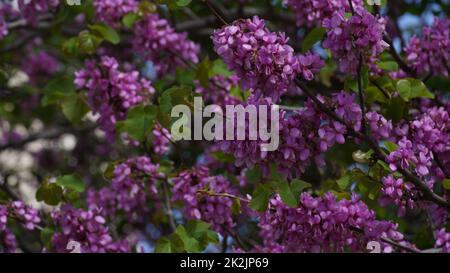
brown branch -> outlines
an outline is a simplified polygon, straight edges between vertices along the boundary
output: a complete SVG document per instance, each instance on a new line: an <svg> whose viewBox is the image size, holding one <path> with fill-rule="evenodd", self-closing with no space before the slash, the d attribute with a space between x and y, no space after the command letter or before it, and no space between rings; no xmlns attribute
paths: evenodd
<svg viewBox="0 0 450 273"><path fill-rule="evenodd" d="M298 79L296 79L295 82L303 91L316 105L319 109L333 119L341 123L348 128L349 134L367 143L373 150L377 158L387 163L387 156L385 152L380 148L377 142L372 139L369 135L356 131L350 126L332 110L328 109L328 107L320 101L310 89ZM400 172L407 180L415 185L423 194L426 200L433 202L450 210L450 203L444 198L438 195L428 187L428 185L419 178L413 174L408 170L404 169L397 165L398 172Z"/></svg>

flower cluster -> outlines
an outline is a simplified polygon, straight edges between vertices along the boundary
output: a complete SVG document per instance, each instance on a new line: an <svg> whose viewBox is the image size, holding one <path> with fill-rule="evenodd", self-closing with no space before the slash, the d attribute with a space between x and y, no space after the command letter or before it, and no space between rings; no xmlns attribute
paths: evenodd
<svg viewBox="0 0 450 273"><path fill-rule="evenodd" d="M280 114L280 141L279 148L275 151L269 152L260 150L261 144L266 143L260 140L229 141L225 140L218 143L223 152L233 155L236 161L236 165L240 166L244 165L250 167L257 165L261 168L264 174L268 176L271 164L276 164L279 170L287 177L300 175L309 164L312 158L320 165L324 163L321 154L337 143L341 144L345 143L345 136L347 132L346 125L330 119L327 115L317 109L312 101L308 100L302 109L289 113L282 111ZM346 121L348 126L352 126L356 131L360 130L362 115L360 107L354 100L354 96L343 91L333 94L331 100L320 99L330 108L334 110L337 115ZM256 106L263 104L271 105L270 101L265 100L261 100L257 102ZM246 122L247 127L246 129L248 134L248 122Z"/></svg>
<svg viewBox="0 0 450 273"><path fill-rule="evenodd" d="M442 252L446 253L450 253L450 233L446 232L445 228L441 228L443 229L438 230L435 235L436 239L435 247L438 248L442 248Z"/></svg>
<svg viewBox="0 0 450 273"><path fill-rule="evenodd" d="M104 218L101 215L98 209L85 210L81 209L76 209L69 205L63 205L59 210L52 212L52 218L56 226L60 228L60 231L55 233L52 238L52 242L53 250L57 252L71 252L70 243L73 242L80 244L80 250L83 254L85 252L94 253L117 252L129 252L130 248L126 240L122 241L114 242L110 234Z"/></svg>
<svg viewBox="0 0 450 273"><path fill-rule="evenodd" d="M100 114L98 122L106 134L108 140L114 140L116 122L125 119L129 109L143 101L154 93L155 91L150 82L140 77L138 71L122 72L119 69L119 65L116 59L106 56L102 56L99 64L94 60L87 60L84 68L75 73L75 83L78 88L87 88L88 104L94 114Z"/></svg>
<svg viewBox="0 0 450 273"><path fill-rule="evenodd" d="M26 229L30 230L34 230L36 225L40 222L40 218L37 210L24 204L22 201L13 201L5 205L0 205L0 253L3 252L8 253L15 252L17 246L15 234L7 227L8 218L10 217L15 219L19 221Z"/></svg>
<svg viewBox="0 0 450 273"><path fill-rule="evenodd" d="M414 163L416 173L421 176L429 175L434 159L439 159L448 163L448 156L450 136L450 117L449 112L442 107L431 107L424 112L416 116L412 121L398 125L395 131L399 139L398 143L399 148L389 154L388 159L391 162L390 167L394 172L397 168L396 163L403 168L407 168Z"/></svg>
<svg viewBox="0 0 450 273"><path fill-rule="evenodd" d="M26 205L21 201L13 201L9 206L9 213L10 217L14 217L18 219L22 222L26 229L30 230L34 230L35 226L41 221L40 217L38 215L38 210L35 209Z"/></svg>
<svg viewBox="0 0 450 273"><path fill-rule="evenodd" d="M405 51L408 64L420 74L431 73L448 77L449 73L450 52L447 50L450 45L450 19L446 18L442 19L436 18L432 26L430 27L424 27L421 38L414 36L410 39L408 44L405 48Z"/></svg>
<svg viewBox="0 0 450 273"><path fill-rule="evenodd" d="M184 67L188 62L196 63L198 62L199 46L193 42L188 40L187 33L177 33L169 24L167 20L161 18L156 14L150 14L134 24L134 29L133 50L146 59L153 62L153 63L159 76L169 73L174 73L177 67Z"/></svg>
<svg viewBox="0 0 450 273"><path fill-rule="evenodd" d="M41 220L38 214L38 210L26 205L21 201L13 201L5 205L0 205L0 231L4 230L6 229L7 219L8 217L12 217L16 219L22 223L26 229L30 230L34 230L35 227Z"/></svg>
<svg viewBox="0 0 450 273"><path fill-rule="evenodd" d="M391 175L382 178L383 187L381 190L382 195L379 200L382 205L395 204L398 208L398 216L404 216L407 208L409 209L413 209L417 208L416 200L419 194L419 193L415 188L413 184L407 182L405 183L402 178L396 179Z"/></svg>
<svg viewBox="0 0 450 273"><path fill-rule="evenodd" d="M291 208L285 205L278 195L269 201L269 209L261 217L259 225L261 229L260 234L263 240L266 251L272 251L273 246L277 251L290 252L341 252L347 249L354 251L364 251L369 241L380 241L381 236L406 245L402 234L397 231L397 226L391 222L375 220L375 212L371 210L354 194L350 200L344 199L338 201L332 193L327 193L322 197L313 197L307 193L302 193L300 197L300 205L296 208ZM382 252L393 252L392 246L382 243Z"/></svg>
<svg viewBox="0 0 450 273"><path fill-rule="evenodd" d="M4 38L8 33L8 25L7 21L8 19L17 17L19 15L17 11L13 9L12 5L9 3L2 3L2 5L0 5L0 40Z"/></svg>
<svg viewBox="0 0 450 273"><path fill-rule="evenodd" d="M172 189L173 194L172 201L182 201L184 205L183 213L187 219L198 219L210 223L212 228L222 234L227 234L231 228L236 224L232 217L232 212L231 208L234 200L230 197L220 195L223 194L236 194L236 192L231 186L230 182L224 176L209 176L209 170L205 167L200 166L187 171L183 171L176 177L172 181L174 185Z"/></svg>
<svg viewBox="0 0 450 273"><path fill-rule="evenodd" d="M4 206L0 205L0 232L5 230L6 228L7 221L8 215L8 211L6 207L7 206Z"/></svg>
<svg viewBox="0 0 450 273"><path fill-rule="evenodd" d="M231 92L233 87L239 87L239 78L234 75L228 77L221 75L216 75L210 79L207 87L202 86L199 82L196 82L196 87L195 92L202 95L204 101L218 105L224 107L227 105L235 105L239 103L239 99L232 95Z"/></svg>
<svg viewBox="0 0 450 273"><path fill-rule="evenodd" d="M95 7L96 16L99 20L115 26L119 23L123 16L128 13L137 11L138 7L138 2L135 0L94 0L93 3L94 9Z"/></svg>
<svg viewBox="0 0 450 273"><path fill-rule="evenodd" d="M18 4L20 11L23 16L28 22L33 24L37 22L39 15L56 9L59 5L60 0L35 0L31 1L23 0L18 0Z"/></svg>
<svg viewBox="0 0 450 273"><path fill-rule="evenodd" d="M168 153L170 149L170 143L171 135L169 131L160 124L156 123L152 132L153 134L152 145L153 143L153 150L155 154L160 155L164 155Z"/></svg>
<svg viewBox="0 0 450 273"><path fill-rule="evenodd" d="M0 228L0 253L13 253L16 251L17 247L17 243L15 235L13 234L11 230L7 229L1 230Z"/></svg>
<svg viewBox="0 0 450 273"><path fill-rule="evenodd" d="M55 57L44 51L39 52L31 54L28 58L24 59L21 66L23 71L28 75L32 84L44 83L59 70L60 66L59 62Z"/></svg>
<svg viewBox="0 0 450 273"><path fill-rule="evenodd" d="M296 56L292 47L288 45L288 39L284 33L275 33L266 28L264 21L255 16L251 19L239 20L214 32L213 37L214 49L227 65L241 80L242 87L245 89L252 89L258 98L261 94L265 97L269 97L276 101L285 93L292 84L294 79L299 75L303 75L306 80L312 80L313 76L323 64L319 57L312 55Z"/></svg>
<svg viewBox="0 0 450 273"><path fill-rule="evenodd" d="M332 17L324 19L323 26L328 30L326 39L324 40L323 45L325 48L330 49L334 56L338 60L341 72L356 74L360 62L360 58L367 63L369 63L383 52L389 45L383 41L383 35L385 28L385 19L374 16L363 8L355 8L355 14L347 19L342 11L334 13Z"/></svg>
<svg viewBox="0 0 450 273"><path fill-rule="evenodd" d="M345 12L351 12L350 6L348 0L313 0L309 1L299 0L283 0L283 4L291 8L294 12L296 16L298 26L309 25L307 26L321 25L324 19L331 18L334 12L339 10L343 10ZM353 6L358 7L362 7L363 2L360 0L353 0Z"/></svg>
<svg viewBox="0 0 450 273"><path fill-rule="evenodd" d="M366 113L365 117L369 127L371 131L371 135L374 139L378 141L382 139L387 139L391 136L393 128L392 122L389 119L389 121L384 117L380 114L374 111L370 111Z"/></svg>
<svg viewBox="0 0 450 273"><path fill-rule="evenodd" d="M106 217L114 217L118 211L124 212L130 221L137 222L141 221L145 215L149 210L147 205L149 200L157 195L158 191L156 187L156 181L162 178L163 174L158 171L159 165L151 162L150 158L143 156L129 159L115 167L112 180L111 186L105 187L98 191L90 190L88 193L87 202L90 209L93 209L97 207L101 209L100 213Z"/></svg>

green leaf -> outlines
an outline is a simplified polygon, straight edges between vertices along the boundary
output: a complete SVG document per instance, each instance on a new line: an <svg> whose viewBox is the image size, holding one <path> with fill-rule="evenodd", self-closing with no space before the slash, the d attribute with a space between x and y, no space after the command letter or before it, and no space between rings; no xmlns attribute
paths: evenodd
<svg viewBox="0 0 450 273"><path fill-rule="evenodd" d="M299 199L301 192L305 189L312 186L308 183L297 179L292 181L289 183L286 181L278 181L277 184L277 190L280 195L280 196L284 203L290 207L295 208L297 207L300 199Z"/></svg>
<svg viewBox="0 0 450 273"><path fill-rule="evenodd" d="M246 179L251 183L255 183L260 182L262 177L261 175L261 171L259 167L257 166L256 166L252 168L247 170L245 174Z"/></svg>
<svg viewBox="0 0 450 273"><path fill-rule="evenodd" d="M247 101L247 99L250 95L250 93L249 91L245 91L241 89L239 85L235 85L237 86L232 86L230 90L230 94L236 98L242 101Z"/></svg>
<svg viewBox="0 0 450 273"><path fill-rule="evenodd" d="M169 253L190 252L197 253L202 251L206 248L209 243L217 243L219 242L217 233L210 230L210 224L202 221L196 220L192 220L187 222L185 226L180 225L176 228L175 232L168 237L163 237L159 239L156 246L155 251L162 253Z"/></svg>
<svg viewBox="0 0 450 273"><path fill-rule="evenodd" d="M370 160L373 153L372 149L367 152L364 152L360 150L358 150L354 152L353 151L352 156L354 161L358 163L369 163Z"/></svg>
<svg viewBox="0 0 450 273"><path fill-rule="evenodd" d="M274 192L274 189L268 184L259 184L256 188L252 196L252 199L249 205L253 210L262 212L266 210L268 206L269 199L270 199Z"/></svg>
<svg viewBox="0 0 450 273"><path fill-rule="evenodd" d="M390 97L386 97L383 93L378 87L374 86L368 86L365 90L365 100L367 104L371 104L375 102L379 102L384 103L388 101Z"/></svg>
<svg viewBox="0 0 450 273"><path fill-rule="evenodd" d="M68 96L67 96L63 99L61 107L64 114L69 121L70 121L74 124L79 124L84 116L88 113L89 109L87 105L84 100L80 97L80 95L74 93Z"/></svg>
<svg viewBox="0 0 450 273"><path fill-rule="evenodd" d="M62 76L57 78L56 78L51 81L44 87L43 91L44 95L41 102L43 106L45 106L56 103L67 96L71 95L76 89L72 77L66 76Z"/></svg>
<svg viewBox="0 0 450 273"><path fill-rule="evenodd" d="M180 104L186 105L190 106L193 105L193 101L194 95L192 91L192 87L184 85L172 87L164 91L161 95L159 99L159 105L158 120L164 127L169 128L173 121L173 119L170 115L173 107Z"/></svg>
<svg viewBox="0 0 450 273"><path fill-rule="evenodd" d="M161 237L158 241L155 247L155 252L160 253L172 253L172 243L170 239L166 237Z"/></svg>
<svg viewBox="0 0 450 273"><path fill-rule="evenodd" d="M142 142L146 138L153 128L154 124L157 114L157 110L155 106L151 105L143 106L145 105L140 105L131 109L128 113L126 120L117 123L117 128L119 132L126 132L130 137L134 139Z"/></svg>
<svg viewBox="0 0 450 273"><path fill-rule="evenodd" d="M178 7L184 7L189 5L192 1L193 0L176 0L176 3Z"/></svg>
<svg viewBox="0 0 450 273"><path fill-rule="evenodd" d="M350 183L350 176L348 175L344 175L346 176L343 176L339 179L336 181L338 185L341 190L346 190L348 186Z"/></svg>
<svg viewBox="0 0 450 273"><path fill-rule="evenodd" d="M102 23L98 23L94 25L90 25L89 27L93 32L97 34L105 40L113 44L117 44L120 43L120 37L116 30L113 29L113 28L106 24Z"/></svg>
<svg viewBox="0 0 450 273"><path fill-rule="evenodd" d="M68 189L73 190L80 193L84 191L85 189L85 184L81 177L77 175L65 175L57 178L56 183L58 185Z"/></svg>
<svg viewBox="0 0 450 273"><path fill-rule="evenodd" d="M79 52L79 46L80 48L79 42L77 37L72 37L64 42L62 46L62 50L64 54L69 55L77 55Z"/></svg>
<svg viewBox="0 0 450 273"><path fill-rule="evenodd" d="M49 227L46 227L41 230L40 237L43 244L47 249L50 249L51 247L51 243L53 235L55 231L53 228Z"/></svg>
<svg viewBox="0 0 450 273"><path fill-rule="evenodd" d="M233 203L231 209L232 213L235 215L240 215L242 213L241 208L241 204L240 199L236 198L234 200L233 198Z"/></svg>
<svg viewBox="0 0 450 273"><path fill-rule="evenodd" d="M211 153L212 156L216 161L226 163L234 163L235 161L235 160L234 156L229 154L225 154L225 153L221 151L219 151Z"/></svg>
<svg viewBox="0 0 450 273"><path fill-rule="evenodd" d="M423 82L419 80L412 78L405 78L407 79L402 79L398 80L396 86L400 96L403 100L408 101L415 98L429 98L433 99L435 95L431 93Z"/></svg>
<svg viewBox="0 0 450 273"><path fill-rule="evenodd" d="M122 24L126 27L130 29L133 27L134 23L140 19L140 16L138 14L134 13L127 13L122 19Z"/></svg>
<svg viewBox="0 0 450 273"><path fill-rule="evenodd" d="M384 62L380 62L377 64L379 68L380 68L386 71L397 71L399 67L398 66L397 62L393 61L382 61Z"/></svg>
<svg viewBox="0 0 450 273"><path fill-rule="evenodd" d="M78 43L80 47L85 53L90 54L94 54L97 48L103 40L101 38L93 34L87 30L84 30L79 33L78 38Z"/></svg>
<svg viewBox="0 0 450 273"><path fill-rule="evenodd" d="M188 252L194 253L199 252L202 250L198 241L192 236L188 233L184 227L180 225L176 229L176 233L182 241L184 245L184 250L186 250Z"/></svg>
<svg viewBox="0 0 450 273"><path fill-rule="evenodd" d="M55 206L59 204L62 199L63 193L63 192L62 188L58 185L54 183L48 183L46 180L39 188L36 193L36 197L37 201L43 201L47 204L53 206Z"/></svg>
<svg viewBox="0 0 450 273"><path fill-rule="evenodd" d="M409 107L408 105L402 98L398 97L394 97L382 108L384 116L388 119L390 119L395 123L396 123L403 119L408 113Z"/></svg>
<svg viewBox="0 0 450 273"><path fill-rule="evenodd" d="M210 58L205 58L201 63L197 65L196 76L196 78L200 83L205 88L209 86L209 82L210 72L212 69L213 65L209 59Z"/></svg>
<svg viewBox="0 0 450 273"><path fill-rule="evenodd" d="M194 236L195 238L199 238L210 229L210 224L202 221L196 220L191 220L187 222L185 227L187 232L192 236Z"/></svg>
<svg viewBox="0 0 450 273"><path fill-rule="evenodd" d="M383 141L384 145L389 152L392 152L397 150L398 149L398 145L395 143L388 141L384 141L384 143Z"/></svg>
<svg viewBox="0 0 450 273"><path fill-rule="evenodd" d="M219 75L226 77L229 77L233 75L233 74L227 67L224 62L220 59L217 59L213 62L211 70L209 72L209 77L211 77Z"/></svg>
<svg viewBox="0 0 450 273"><path fill-rule="evenodd" d="M443 186L446 190L450 190L450 179L444 179L443 182Z"/></svg>
<svg viewBox="0 0 450 273"><path fill-rule="evenodd" d="M325 36L326 32L326 29L323 27L317 27L315 28L309 32L303 41L302 48L302 52L304 52L304 53L311 49L314 45L316 43L321 40Z"/></svg>

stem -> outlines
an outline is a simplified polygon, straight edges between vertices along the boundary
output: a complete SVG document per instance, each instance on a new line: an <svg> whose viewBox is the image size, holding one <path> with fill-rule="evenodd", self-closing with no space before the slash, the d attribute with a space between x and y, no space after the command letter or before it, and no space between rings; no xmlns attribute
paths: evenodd
<svg viewBox="0 0 450 273"><path fill-rule="evenodd" d="M224 25L228 25L227 21L224 18L224 14L220 14L218 10L215 6L216 5L212 4L209 0L203 0L203 1L211 11Z"/></svg>
<svg viewBox="0 0 450 273"><path fill-rule="evenodd" d="M162 188L163 186L165 204L167 212L167 214L169 218L169 224L172 231L173 232L175 232L176 228L176 226L175 221L173 216L173 212L170 201L168 189L168 184L167 180L164 180L162 183Z"/></svg>
<svg viewBox="0 0 450 273"><path fill-rule="evenodd" d="M222 253L226 253L228 246L228 235L225 235L223 238L222 244L221 249L222 247L221 251Z"/></svg>
<svg viewBox="0 0 450 273"><path fill-rule="evenodd" d="M353 15L355 14L355 11L353 5L352 0L347 1L349 2L350 9Z"/></svg>
<svg viewBox="0 0 450 273"><path fill-rule="evenodd" d="M414 253L422 253L421 251L415 248L405 245L403 245L393 240L383 236L381 236L380 239L383 242L387 243L391 245L407 251ZM352 226L351 225L349 229L355 232L363 234L364 232L364 230L360 228Z"/></svg>
<svg viewBox="0 0 450 273"><path fill-rule="evenodd" d="M365 116L366 112L365 107L365 102L363 89L362 84L362 80L361 73L363 62L363 57L361 52L359 55L359 62L357 72L357 78L358 76L357 82L358 86L359 100L362 113L362 130L367 136L367 129Z"/></svg>
<svg viewBox="0 0 450 273"><path fill-rule="evenodd" d="M206 194L210 196L224 197L229 198L236 199L246 203L250 202L250 200L239 197L231 194L225 193L217 193L209 191L203 190L198 190L197 193L202 194Z"/></svg>
<svg viewBox="0 0 450 273"><path fill-rule="evenodd" d="M417 78L417 74L416 71L409 67L399 55L396 51L393 45L393 41L386 35L384 37L385 42L389 45L389 52L391 55L399 65L401 69L407 73L411 76L415 78Z"/></svg>
<svg viewBox="0 0 450 273"><path fill-rule="evenodd" d="M388 99L390 99L390 97L389 93L374 80L370 80L371 83L376 86L378 90Z"/></svg>

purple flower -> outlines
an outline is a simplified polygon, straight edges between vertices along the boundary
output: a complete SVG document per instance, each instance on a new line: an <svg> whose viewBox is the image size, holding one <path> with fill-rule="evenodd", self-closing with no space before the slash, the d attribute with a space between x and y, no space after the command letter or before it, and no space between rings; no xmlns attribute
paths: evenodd
<svg viewBox="0 0 450 273"><path fill-rule="evenodd" d="M122 18L124 16L128 13L135 12L138 10L138 2L135 0L94 0L93 3L95 10L96 14L96 18L100 21L110 24L114 26L117 26Z"/></svg>
<svg viewBox="0 0 450 273"><path fill-rule="evenodd" d="M0 230L0 253L13 253L16 251L17 247L17 243L16 238L12 231L9 229L2 230Z"/></svg>
<svg viewBox="0 0 450 273"><path fill-rule="evenodd" d="M8 209L9 207L9 213L10 217L14 217L18 219L22 222L26 229L30 230L34 230L36 224L40 223L40 218L38 215L38 211L35 209L26 205L21 201L14 201L9 204Z"/></svg>
<svg viewBox="0 0 450 273"><path fill-rule="evenodd" d="M100 62L93 60L87 60L85 64L85 68L75 72L75 83L78 88L87 88L88 104L93 113L101 115L97 121L105 132L108 140L113 140L115 136L115 123L126 118L128 110L152 96L155 91L150 82L145 79L141 78L138 71L123 72L119 71L119 65L116 59L106 56L102 56Z"/></svg>
<svg viewBox="0 0 450 273"><path fill-rule="evenodd" d="M167 20L159 18L159 15L155 14L148 14L141 20L134 24L134 30L133 49L139 54L147 60L152 61L160 77L168 73L174 73L177 67L185 67L188 62L197 63L200 46L188 40L187 33L177 33L169 24Z"/></svg>
<svg viewBox="0 0 450 273"><path fill-rule="evenodd" d="M83 253L87 252L92 253L119 252L130 252L130 247L127 241L122 241L114 242L106 225L105 220L98 209L91 209L86 211L82 209L78 209L74 208L70 205L66 204L56 211L52 212L52 218L54 222L60 229L60 231L55 233L52 238L53 251L66 253L71 251L73 249L69 249L69 242L73 241L80 244L80 251Z"/></svg>
<svg viewBox="0 0 450 273"><path fill-rule="evenodd" d="M386 120L386 118L374 111L368 111L365 116L373 138L378 141L382 139L386 139L390 137L392 133L393 128L392 123L391 121Z"/></svg>
<svg viewBox="0 0 450 273"><path fill-rule="evenodd" d="M300 205L296 208L287 207L278 195L270 200L268 210L262 214L259 224L261 230L260 235L263 240L263 249L271 250L273 246L283 246L275 248L283 252L342 252L348 249L355 251L364 251L369 241L379 241L382 236L403 244L408 244L401 233L397 231L397 226L391 222L375 220L375 212L371 210L354 194L350 200L344 199L338 201L334 195L330 192L321 197L313 197L307 193L302 193L300 197ZM390 245L382 243L382 252L388 252L394 251Z"/></svg>
<svg viewBox="0 0 450 273"><path fill-rule="evenodd" d="M183 212L184 216L189 219L198 219L210 223L212 228L222 234L228 234L235 224L232 214L231 208L233 203L233 199L229 197L221 196L214 194L237 194L237 191L231 187L231 183L224 176L209 176L209 170L205 167L198 167L191 170L181 172L178 176L173 179L173 186L172 190L173 194L172 198L173 202L182 201L184 205ZM207 191L204 193L200 193L201 190Z"/></svg>
<svg viewBox="0 0 450 273"><path fill-rule="evenodd" d="M44 51L40 51L42 52L30 54L27 59L26 57L22 62L22 66L21 64L22 70L30 77L30 82L34 84L47 82L49 78L59 71L60 65L57 59L51 55Z"/></svg>
<svg viewBox="0 0 450 273"><path fill-rule="evenodd" d="M292 47L287 44L288 40L284 33L274 33L265 27L265 22L256 16L251 19L244 19L236 21L232 24L215 31L212 37L215 51L223 60L230 70L234 71L241 80L242 87L245 89L250 89L256 94L256 98L262 96L272 98L273 101L278 101L281 96L292 86L293 81L300 73L308 80L313 79L313 73L318 71L323 64L319 57L314 55L296 56Z"/></svg>
<svg viewBox="0 0 450 273"><path fill-rule="evenodd" d="M398 206L398 216L404 216L407 208L410 209L416 209L417 207L416 200L419 195L419 193L413 184L403 182L403 179L396 179L391 175L382 178L383 187L381 191L382 195L380 198L380 203L384 206L390 204L394 204Z"/></svg>
<svg viewBox="0 0 450 273"><path fill-rule="evenodd" d="M31 1L23 0L18 0L18 4L20 11L23 16L29 23L33 24L37 23L37 21L39 14L41 14L55 10L59 5L59 0L35 0Z"/></svg>
<svg viewBox="0 0 450 273"><path fill-rule="evenodd" d="M309 1L301 0L283 0L283 4L291 8L294 12L296 16L298 26L309 25L307 26L321 25L324 19L331 18L334 12L338 10L342 10L345 12L350 12L349 0L307 0ZM363 2L360 0L352 0L354 6L358 7L362 7Z"/></svg>
<svg viewBox="0 0 450 273"><path fill-rule="evenodd" d="M407 63L420 74L431 73L448 77L449 70L450 54L448 49L450 45L450 19L446 18L441 19L436 17L432 27L424 27L420 38L414 36L410 39L408 44L405 49Z"/></svg>
<svg viewBox="0 0 450 273"><path fill-rule="evenodd" d="M324 47L330 49L335 59L339 62L341 71L345 73L351 73L355 75L360 62L360 54L366 63L370 63L379 56L388 45L383 39L383 35L385 28L385 19L373 16L363 8L355 8L355 14L349 18L345 18L344 11L336 11L331 18L327 18L323 21L323 25L328 31L327 36L323 43Z"/></svg>
<svg viewBox="0 0 450 273"><path fill-rule="evenodd" d="M450 233L446 232L445 228L443 228L437 231L435 236L436 238L435 247L438 248L442 248L442 252L446 253L450 253Z"/></svg>
<svg viewBox="0 0 450 273"><path fill-rule="evenodd" d="M89 190L87 201L89 209L100 208L99 213L106 217L113 218L119 211L124 213L129 220L133 222L141 222L149 211L148 204L149 200L156 199L158 191L156 187L156 181L163 178L163 174L158 171L159 165L151 162L150 158L143 156L130 159L118 165L114 170L111 185L103 188L98 191Z"/></svg>

